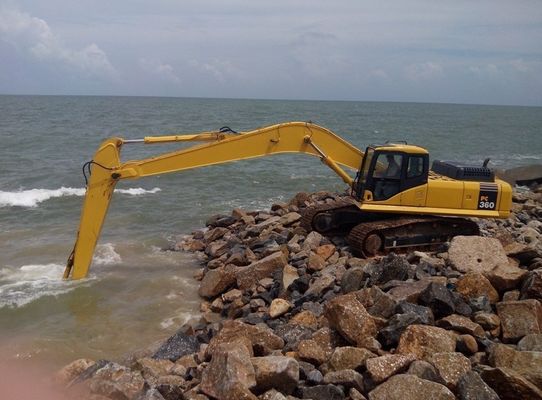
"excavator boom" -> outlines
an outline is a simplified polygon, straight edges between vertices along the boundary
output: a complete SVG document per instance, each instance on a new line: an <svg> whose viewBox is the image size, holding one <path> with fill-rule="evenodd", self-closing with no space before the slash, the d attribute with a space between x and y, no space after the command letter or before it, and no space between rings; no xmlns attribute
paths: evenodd
<svg viewBox="0 0 542 400"><path fill-rule="evenodd" d="M340 165L359 171L364 156L363 152L348 142L326 129L315 124L302 122L290 122L261 128L236 135L233 131L204 132L196 134L153 137L148 137L138 140L126 140L119 138L111 138L102 143L92 160L88 163L91 174L89 179L74 249L69 257L63 278L79 279L87 276L94 252L116 183L123 179L133 179L142 177L179 171L206 166L282 153L303 153L318 157L351 187L353 180ZM120 155L122 145L141 141L146 144L172 142L209 141L211 142L163 154L159 156L136 161L121 162Z"/></svg>

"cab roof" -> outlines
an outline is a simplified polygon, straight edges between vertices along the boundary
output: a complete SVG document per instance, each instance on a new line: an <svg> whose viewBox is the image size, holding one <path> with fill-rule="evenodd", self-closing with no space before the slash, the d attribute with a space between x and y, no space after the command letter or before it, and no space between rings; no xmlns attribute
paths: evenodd
<svg viewBox="0 0 542 400"><path fill-rule="evenodd" d="M402 143L388 143L380 145L374 145L370 146L376 150L383 151L398 152L402 152L410 154L428 154L428 151L424 148L414 145L410 145Z"/></svg>

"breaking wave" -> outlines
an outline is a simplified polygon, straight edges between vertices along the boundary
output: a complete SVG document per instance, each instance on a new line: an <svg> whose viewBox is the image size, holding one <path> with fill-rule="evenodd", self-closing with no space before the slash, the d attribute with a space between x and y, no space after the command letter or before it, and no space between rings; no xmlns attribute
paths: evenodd
<svg viewBox="0 0 542 400"><path fill-rule="evenodd" d="M15 191L11 192L5 191L0 191L0 207L37 207L39 203L41 203L52 198L57 198L69 196L84 196L86 189L82 188L62 187L58 189L34 189ZM137 196L147 194L153 194L158 192L162 189L156 187L149 190L141 188L115 189L115 192L128 195Z"/></svg>

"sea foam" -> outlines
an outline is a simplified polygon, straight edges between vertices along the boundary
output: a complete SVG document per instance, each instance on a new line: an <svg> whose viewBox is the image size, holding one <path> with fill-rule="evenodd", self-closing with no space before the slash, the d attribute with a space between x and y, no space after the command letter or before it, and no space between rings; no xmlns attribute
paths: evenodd
<svg viewBox="0 0 542 400"><path fill-rule="evenodd" d="M34 189L15 191L0 191L0 207L31 207L37 207L39 203L41 203L52 198L57 198L69 196L84 196L87 189L81 188L62 187L58 189ZM147 194L153 194L159 192L160 188L155 187L155 188L149 190L142 188L114 189L116 193L137 196Z"/></svg>

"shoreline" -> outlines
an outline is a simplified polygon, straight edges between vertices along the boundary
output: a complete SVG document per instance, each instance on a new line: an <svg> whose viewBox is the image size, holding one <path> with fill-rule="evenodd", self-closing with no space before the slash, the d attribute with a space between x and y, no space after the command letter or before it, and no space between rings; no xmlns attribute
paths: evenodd
<svg viewBox="0 0 542 400"><path fill-rule="evenodd" d="M509 398L511 384L530 396L542 396L542 312L540 288L542 284L542 242L540 217L542 213L542 185L533 185L532 190L514 193L513 217L506 220L479 220L483 237L455 237L449 245L438 252L412 252L367 259L354 258L343 238L326 238L315 232L307 233L299 225L303 206L341 197L333 192L298 193L289 203L274 204L270 210L250 212L234 209L230 215L219 215L208 218L207 228L186 236L176 245L177 250L195 252L204 265L194 276L200 283L202 317L200 323L182 326L174 336L117 362L102 360L77 360L57 372L56 381L71 390L83 391L92 399L118 398L151 399L287 399L305 398L368 399L430 397L463 398L470 393L489 393L491 398Z"/></svg>

